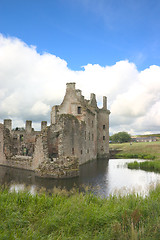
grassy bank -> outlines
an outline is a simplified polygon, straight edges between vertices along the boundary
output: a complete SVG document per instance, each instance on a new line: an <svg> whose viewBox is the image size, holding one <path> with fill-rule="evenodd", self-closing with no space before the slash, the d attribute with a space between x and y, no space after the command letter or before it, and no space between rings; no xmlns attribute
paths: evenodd
<svg viewBox="0 0 160 240"><path fill-rule="evenodd" d="M122 150L121 151L121 152L117 154L116 155L117 158L134 158L147 159L151 159L160 160L160 142L159 141L155 142L146 142L136 143L132 143L132 145L130 145L130 143L111 144L110 145L110 149Z"/></svg>
<svg viewBox="0 0 160 240"><path fill-rule="evenodd" d="M128 163L128 168L133 169L141 169L143 170L156 172L160 173L160 161L147 161L138 163L137 161L136 161L132 163Z"/></svg>
<svg viewBox="0 0 160 240"><path fill-rule="evenodd" d="M114 196L106 199L102 199L91 194L87 194L85 195L77 193L72 194L60 193L49 196L43 193L38 195L32 195L26 192L11 193L7 190L0 190L0 240L10 240L14 239L19 240L36 240L40 239L51 240L62 240L60 239L69 240L83 240L87 239L106 240L112 239L122 240L129 239L133 240L138 239L144 240L151 239L160 239L160 186L158 186L155 190L150 192L149 196L144 198L134 194L123 197L118 197Z"/></svg>

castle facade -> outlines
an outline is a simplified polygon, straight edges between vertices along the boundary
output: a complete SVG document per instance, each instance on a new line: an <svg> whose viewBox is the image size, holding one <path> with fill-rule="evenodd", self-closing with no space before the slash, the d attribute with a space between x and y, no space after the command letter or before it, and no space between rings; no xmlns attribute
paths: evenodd
<svg viewBox="0 0 160 240"><path fill-rule="evenodd" d="M90 100L86 100L82 94L81 90L75 89L75 83L66 83L66 92L63 101L60 105L53 106L51 112L51 123L48 127L46 121L41 121L41 131L34 131L31 121L26 121L25 129L21 128L12 129L12 121L9 119L5 119L3 124L0 124L0 164L8 166L21 168L35 171L36 174L42 176L49 176L55 178L61 178L74 177L79 175L79 165L83 164L90 160L98 158L108 158L109 154L109 116L110 112L107 108L107 98L103 96L103 106L100 110L97 105L95 94L91 93Z"/></svg>

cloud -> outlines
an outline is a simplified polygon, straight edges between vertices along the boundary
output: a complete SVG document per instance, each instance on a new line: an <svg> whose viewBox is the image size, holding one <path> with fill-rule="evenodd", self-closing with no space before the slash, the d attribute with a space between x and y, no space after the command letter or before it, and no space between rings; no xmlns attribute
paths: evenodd
<svg viewBox="0 0 160 240"><path fill-rule="evenodd" d="M31 114L37 116L37 115L41 116L42 115L47 116L45 115L49 114L50 108L50 106L46 104L42 103L44 102L38 101L32 106L31 110Z"/></svg>
<svg viewBox="0 0 160 240"><path fill-rule="evenodd" d="M67 82L76 82L76 88L81 89L85 98L89 98L91 93L96 93L98 104L102 106L102 96L108 96L108 107L111 111L110 120L110 129L111 133L124 130L133 133L139 133L148 131L155 132L159 132L160 124L160 67L154 65L140 72L137 69L135 64L126 60L120 61L111 66L105 66L103 67L98 64L88 64L82 67L82 71L73 71L68 68L66 61L56 56L49 53L39 54L34 46L29 46L19 39L9 37L7 38L0 34L0 118L2 122L4 118L13 118L13 126L24 123L25 120L32 120L37 128L37 123L43 120L50 121L50 110L53 105L61 103L63 99Z"/></svg>

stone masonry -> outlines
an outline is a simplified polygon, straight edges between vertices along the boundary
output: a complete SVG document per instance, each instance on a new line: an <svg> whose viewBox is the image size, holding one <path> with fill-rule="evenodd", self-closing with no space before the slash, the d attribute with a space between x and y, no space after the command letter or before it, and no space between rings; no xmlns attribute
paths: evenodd
<svg viewBox="0 0 160 240"><path fill-rule="evenodd" d="M83 164L90 160L98 158L107 158L109 155L109 116L110 112L107 108L107 98L103 96L103 106L100 110L97 106L96 97L92 92L89 100L85 99L80 90L75 89L75 83L67 83L66 92L62 104L57 106L53 106L51 112L51 123L48 127L46 121L41 121L41 131L35 131L32 127L32 121L26 121L25 129L21 128L12 129L12 121L9 119L5 119L3 124L0 124L0 164L8 166L26 169L35 171L37 175L46 177L47 176L55 178L65 178L79 176L79 165Z"/></svg>

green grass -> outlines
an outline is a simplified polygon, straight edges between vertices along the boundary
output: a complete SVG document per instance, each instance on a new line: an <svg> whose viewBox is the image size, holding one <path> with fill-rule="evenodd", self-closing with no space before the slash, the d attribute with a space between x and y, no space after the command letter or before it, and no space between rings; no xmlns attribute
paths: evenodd
<svg viewBox="0 0 160 240"><path fill-rule="evenodd" d="M140 169L148 171L159 172L160 174L160 161L146 161L138 163L139 162L135 161L132 163L128 163L128 168L133 169Z"/></svg>
<svg viewBox="0 0 160 240"><path fill-rule="evenodd" d="M126 159L131 158L144 159L148 159L152 160L155 159L155 156L154 156L150 154L146 154L142 153L144 154L140 153L137 154L133 153L117 153L116 156L118 158L125 158Z"/></svg>
<svg viewBox="0 0 160 240"><path fill-rule="evenodd" d="M0 240L10 240L14 239L19 240L37 240L41 239L48 240L81 240L106 240L112 239L123 240L128 239L132 240L139 239L143 240L156 239L160 239L160 185L155 190L151 191L148 196L144 198L138 195L132 194L125 196L112 196L103 199L92 194L84 194L76 192L72 194L66 192L56 193L49 195L44 193L32 195L27 192L12 193L5 189L0 191Z"/></svg>
<svg viewBox="0 0 160 240"><path fill-rule="evenodd" d="M110 149L113 149L120 150L122 151L115 156L118 158L123 158L121 157L128 158L134 158L147 159L151 159L160 160L160 142L158 141L156 142L146 142L136 143L132 143L132 145L129 144L131 143L124 143L114 144L110 144Z"/></svg>

